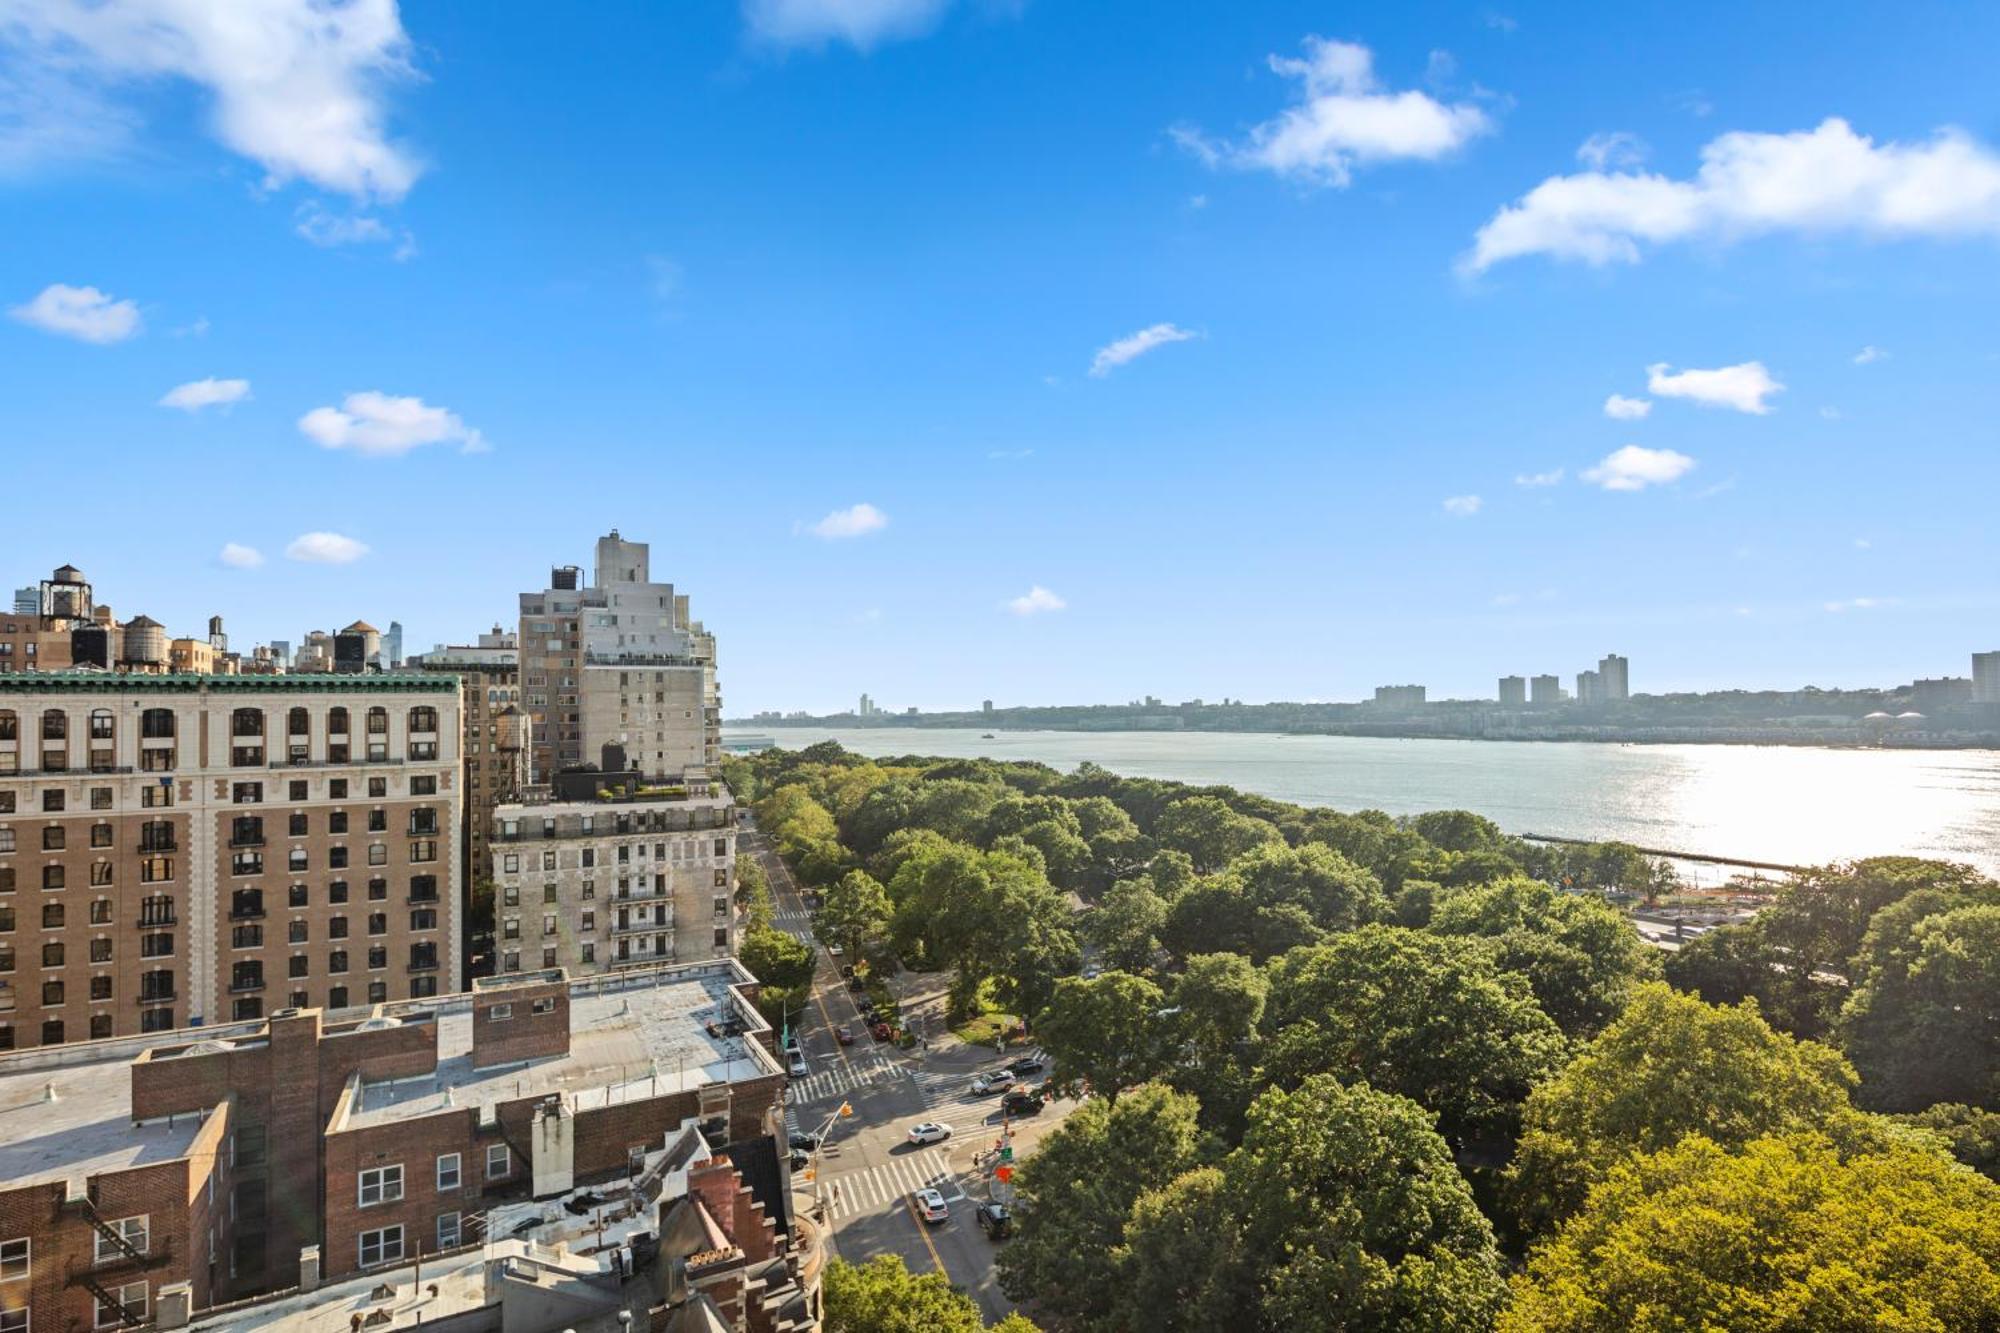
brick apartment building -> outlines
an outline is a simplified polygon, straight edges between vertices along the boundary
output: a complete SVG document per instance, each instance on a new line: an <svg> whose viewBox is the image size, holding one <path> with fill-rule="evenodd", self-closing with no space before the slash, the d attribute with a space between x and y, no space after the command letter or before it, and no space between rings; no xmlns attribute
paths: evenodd
<svg viewBox="0 0 2000 1333"><path fill-rule="evenodd" d="M449 992L462 985L459 686L448 676L218 676L76 672L0 673L0 1051L256 1018L280 1008L345 1008Z"/></svg>
<svg viewBox="0 0 2000 1333"><path fill-rule="evenodd" d="M497 806L490 843L495 894L497 973L558 966L580 973L661 962L726 956L734 952L735 806L728 789L695 771L669 784L617 769L621 756L613 745L607 772L594 769L557 775L551 787L530 788L525 800Z"/></svg>
<svg viewBox="0 0 2000 1333"><path fill-rule="evenodd" d="M125 1039L72 1050L19 1052L0 1061L0 1328L38 1330L186 1322L189 1314L276 1288L314 1289L493 1241L534 1243L541 1210L522 1205L602 1182L627 1181L690 1121L713 1143L763 1144L768 1201L789 1196L790 1180L771 1136L782 1127L783 1071L770 1052L771 1032L754 1011L755 982L733 959L574 981L558 971L479 982L470 993L330 1014L319 1009L288 1010L203 1034ZM771 1239L731 1195L714 1194L750 1259L773 1254Z"/></svg>

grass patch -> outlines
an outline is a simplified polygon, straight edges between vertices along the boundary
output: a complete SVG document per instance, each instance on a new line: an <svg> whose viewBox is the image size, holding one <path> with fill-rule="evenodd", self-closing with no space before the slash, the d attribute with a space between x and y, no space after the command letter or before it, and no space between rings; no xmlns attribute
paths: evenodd
<svg viewBox="0 0 2000 1333"><path fill-rule="evenodd" d="M1004 1033L1017 1026L1020 1020L1016 1016L995 1010L982 1013L967 1019L954 1026L952 1030L954 1035L968 1044L987 1046L993 1045Z"/></svg>

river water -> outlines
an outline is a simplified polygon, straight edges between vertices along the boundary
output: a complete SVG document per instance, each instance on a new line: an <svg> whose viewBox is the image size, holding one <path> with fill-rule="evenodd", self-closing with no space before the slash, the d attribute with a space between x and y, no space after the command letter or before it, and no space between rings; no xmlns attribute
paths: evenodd
<svg viewBox="0 0 2000 1333"><path fill-rule="evenodd" d="M1808 864L1868 855L1900 853L1970 862L2000 877L2000 751L1922 751L1750 746L1500 742L1225 733L998 731L989 739L977 730L934 728L837 729L781 726L725 728L725 738L764 734L789 749L831 738L857 753L876 756L912 754L1040 761L1067 770L1088 759L1121 774L1229 786L1304 805L1407 814L1458 807L1484 815L1509 832L1624 841L1647 847L1786 864Z"/></svg>

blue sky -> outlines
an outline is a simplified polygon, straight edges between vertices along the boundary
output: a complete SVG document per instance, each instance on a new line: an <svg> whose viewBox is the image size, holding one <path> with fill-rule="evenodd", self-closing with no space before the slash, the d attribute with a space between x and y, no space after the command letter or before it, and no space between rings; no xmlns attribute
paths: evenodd
<svg viewBox="0 0 2000 1333"><path fill-rule="evenodd" d="M8 587L75 561L122 616L144 611L187 633L220 611L239 642L399 618L412 648L469 639L610 526L642 539L720 637L729 710L844 706L865 689L886 706L1175 698L1350 698L1389 680L1477 696L1504 672L1572 671L1624 651L1636 690L1889 683L1967 670L1968 652L2000 646L1994 513L2000 310L2000 8L1827 5L1808 24L1736 5L1623 5L1584 28L1570 5L1068 4L1045 0L762 0L548 7L255 4L0 2L0 369L11 515L0 545Z"/></svg>

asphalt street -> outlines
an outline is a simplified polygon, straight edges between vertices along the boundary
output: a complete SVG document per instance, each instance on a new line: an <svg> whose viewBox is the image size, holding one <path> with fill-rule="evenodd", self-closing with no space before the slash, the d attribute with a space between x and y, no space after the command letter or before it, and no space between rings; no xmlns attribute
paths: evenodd
<svg viewBox="0 0 2000 1333"><path fill-rule="evenodd" d="M789 1083L788 1128L828 1135L805 1180L803 1171L794 1176L795 1188L812 1193L826 1213L839 1257L860 1264L883 1252L899 1255L913 1272L940 1270L978 1302L990 1323L1014 1308L999 1288L993 1266L995 1246L976 1225L974 1208L989 1197L1005 1198L1008 1186L993 1179L994 1149L1008 1143L1018 1161L1076 1105L1059 1100L1032 1117L1004 1118L997 1095L972 1093L973 1076L1006 1061L989 1049L972 1049L939 1032L928 1051L903 1052L868 1037L859 1009L828 952L816 946L817 967L810 1006L795 1022L811 1072ZM742 842L758 856L771 883L776 926L812 943L811 916L794 880L762 835L746 828ZM922 1222L911 1196L922 1188L937 1188L946 1199L950 1217L941 1223ZM922 1120L949 1124L954 1132L944 1143L918 1146L908 1142L908 1129ZM835 1025L847 1026L856 1042L843 1048L832 1034ZM836 1114L843 1103L853 1108L851 1118Z"/></svg>

